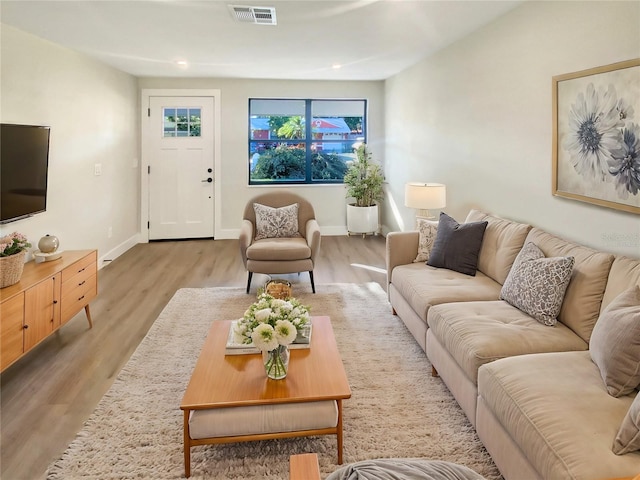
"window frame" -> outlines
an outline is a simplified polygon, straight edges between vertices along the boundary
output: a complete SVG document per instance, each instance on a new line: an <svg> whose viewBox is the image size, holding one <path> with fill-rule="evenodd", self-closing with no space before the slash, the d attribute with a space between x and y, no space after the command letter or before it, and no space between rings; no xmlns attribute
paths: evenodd
<svg viewBox="0 0 640 480"><path fill-rule="evenodd" d="M313 123L313 102L363 102L362 132L353 142L367 143L368 119L368 100L364 98L312 98L264 97L249 97L248 102L248 125L247 130L248 134L247 165L249 186L300 185L343 184L343 179L320 179L314 180L312 176L313 144L318 142L340 144L344 143L345 139L314 139L312 131ZM305 134L303 139L289 139L279 138L268 141L272 143L291 145L304 144L305 154L305 179L273 179L255 180L251 178L251 167L252 145L265 142L266 140L252 139L252 131L251 124L252 112L251 107L252 101L304 101Z"/></svg>

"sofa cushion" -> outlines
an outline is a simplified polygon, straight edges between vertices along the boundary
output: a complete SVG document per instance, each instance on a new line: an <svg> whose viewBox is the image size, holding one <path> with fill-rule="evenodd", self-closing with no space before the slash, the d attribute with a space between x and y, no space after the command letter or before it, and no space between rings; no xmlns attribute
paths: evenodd
<svg viewBox="0 0 640 480"><path fill-rule="evenodd" d="M621 455L640 450L640 395L637 394L629 410L624 418L617 435L614 441L613 450L616 455Z"/></svg>
<svg viewBox="0 0 640 480"><path fill-rule="evenodd" d="M585 342L566 326L559 324L552 328L546 327L525 313L505 302L506 301L486 301L442 304L432 307L429 311L427 319L431 334L434 335L464 371L469 379L476 383L478 368L482 365L504 357L533 353L576 350L586 350L588 346Z"/></svg>
<svg viewBox="0 0 640 480"><path fill-rule="evenodd" d="M298 204L296 203L279 208L275 208L257 203L253 203L256 220L256 227L255 240L267 238L296 237L300 236L298 229Z"/></svg>
<svg viewBox="0 0 640 480"><path fill-rule="evenodd" d="M398 292L426 324L428 310L433 305L451 302L461 302L477 300L498 300L501 285L480 272L475 276L470 276L446 269L440 269L423 264L414 263L395 267L391 274L391 282Z"/></svg>
<svg viewBox="0 0 640 480"><path fill-rule="evenodd" d="M632 285L640 285L640 260L630 258L623 256L616 256L613 261L609 274L601 306L601 312L620 294Z"/></svg>
<svg viewBox="0 0 640 480"><path fill-rule="evenodd" d="M640 385L640 287L634 286L620 294L603 312L595 325L590 341L590 347L591 357L598 367L609 393L614 396L628 395Z"/></svg>
<svg viewBox="0 0 640 480"><path fill-rule="evenodd" d="M254 242L247 248L246 255L249 260L270 261L279 261L311 259L311 249L304 238L299 238L270 238L259 240Z"/></svg>
<svg viewBox="0 0 640 480"><path fill-rule="evenodd" d="M430 254L434 244L437 233L438 222L437 221L420 218L416 220L417 228L419 235L418 251L414 262L425 262L429 260Z"/></svg>
<svg viewBox="0 0 640 480"><path fill-rule="evenodd" d="M573 256L575 261L571 280L566 290L563 303L557 321L564 323L587 342L600 313L600 308L609 272L613 259L613 255L597 251L562 239L537 228L533 228L528 234L526 242L534 242L547 257Z"/></svg>
<svg viewBox="0 0 640 480"><path fill-rule="evenodd" d="M512 268L502 288L500 298L527 313L545 325L551 326L556 324L566 289L571 277L574 261L573 257L558 257L546 258L542 252L535 244L528 241L517 256Z"/></svg>
<svg viewBox="0 0 640 480"><path fill-rule="evenodd" d="M599 479L631 476L640 472L640 451L617 457L612 450L612 445L619 427L633 400L631 396L615 398L608 395L596 366L591 359L588 351L580 352L561 352L516 356L499 360L482 366L478 375L478 394L499 423L503 426L519 449L536 469L541 478L556 479Z"/></svg>
<svg viewBox="0 0 640 480"><path fill-rule="evenodd" d="M530 225L519 223L471 209L465 221L470 222L488 221L478 259L478 270L489 276L500 284L504 284L506 278L518 253L524 244L525 239L531 228Z"/></svg>
<svg viewBox="0 0 640 480"><path fill-rule="evenodd" d="M428 261L428 265L452 270L472 276L476 274L478 257L487 222L476 222L460 224L445 213L441 213L438 224L437 235Z"/></svg>

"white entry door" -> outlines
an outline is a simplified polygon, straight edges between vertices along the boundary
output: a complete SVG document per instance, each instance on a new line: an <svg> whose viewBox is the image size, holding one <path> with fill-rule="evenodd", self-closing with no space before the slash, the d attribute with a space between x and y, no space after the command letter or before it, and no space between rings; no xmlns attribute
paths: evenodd
<svg viewBox="0 0 640 480"><path fill-rule="evenodd" d="M148 123L143 140L146 144L148 159L149 225L149 239L214 238L214 226L214 97L185 97L151 96L149 100Z"/></svg>

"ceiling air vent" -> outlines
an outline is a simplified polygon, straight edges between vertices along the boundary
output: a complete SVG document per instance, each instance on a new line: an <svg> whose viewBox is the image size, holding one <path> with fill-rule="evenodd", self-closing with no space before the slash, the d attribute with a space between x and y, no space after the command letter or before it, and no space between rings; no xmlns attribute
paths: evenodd
<svg viewBox="0 0 640 480"><path fill-rule="evenodd" d="M276 25L276 12L274 7L259 7L235 5L229 5L229 8L233 16L238 22L247 23L251 23L263 25Z"/></svg>

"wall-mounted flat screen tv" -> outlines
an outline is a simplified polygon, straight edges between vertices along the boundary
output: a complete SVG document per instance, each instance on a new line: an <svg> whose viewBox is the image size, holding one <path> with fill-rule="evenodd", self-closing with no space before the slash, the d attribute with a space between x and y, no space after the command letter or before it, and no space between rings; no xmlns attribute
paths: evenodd
<svg viewBox="0 0 640 480"><path fill-rule="evenodd" d="M28 217L46 210L47 198L47 185L50 127L46 126L5 124L0 124L0 223L6 223Z"/></svg>

